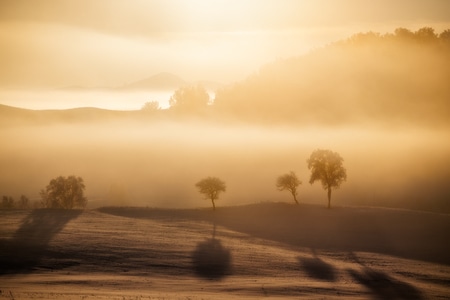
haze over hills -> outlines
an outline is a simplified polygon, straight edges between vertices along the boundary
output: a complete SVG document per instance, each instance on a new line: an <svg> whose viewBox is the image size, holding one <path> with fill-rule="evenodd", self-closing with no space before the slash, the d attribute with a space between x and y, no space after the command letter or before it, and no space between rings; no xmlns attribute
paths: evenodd
<svg viewBox="0 0 450 300"><path fill-rule="evenodd" d="M210 1L198 0L129 0L125 1L53 0L0 0L0 237L0 299L96 299L241 299L406 299L411 300L450 299L450 13L450 0L319 0Z"/></svg>
<svg viewBox="0 0 450 300"><path fill-rule="evenodd" d="M308 54L277 61L263 67L246 80L227 86L208 81L190 82L170 73L161 73L109 90L124 93L128 92L166 90L168 96L181 86L201 84L209 91L215 91L214 105L210 111L239 120L260 123L265 121L292 124L325 124L329 125L349 123L360 124L371 122L389 124L400 123L407 124L438 125L447 124L450 119L450 87L447 82L450 77L450 43L445 31L439 35L431 28L423 28L415 32L400 28L391 34L365 33L357 34L348 39L312 51Z"/></svg>
<svg viewBox="0 0 450 300"><path fill-rule="evenodd" d="M412 32L412 38L401 37L397 32L391 35L362 34L345 41L316 50L307 55L276 62L265 67L258 73L244 81L218 91L213 104L186 110L169 109L118 111L89 108L36 111L0 106L1 140L12 141L1 148L0 161L6 170L0 182L3 193L17 196L21 193L38 197L37 192L55 175L76 173L86 178L92 197L107 202L110 187L118 183L131 193L126 203L174 207L198 205L194 182L203 176L218 175L229 184L229 205L277 199L279 193L274 187L274 178L288 170L296 170L304 183L309 176L305 161L314 149L322 148L340 152L348 166L349 181L336 195L339 204L400 207L449 212L449 149L448 128L450 117L449 102L450 54L448 41L434 35L429 39L419 38ZM301 197L315 201L323 197L322 191L303 184ZM180 82L168 73L142 83L161 82ZM132 93L125 90L120 95L129 98ZM23 178L33 179L23 183ZM25 151L32 146L33 152Z"/></svg>
<svg viewBox="0 0 450 300"><path fill-rule="evenodd" d="M310 52L309 54L278 61L267 65L245 81L218 91L215 102L217 109L237 118L267 122L331 124L376 122L389 124L398 122L420 124L448 123L450 119L450 86L448 82L450 75L450 30L445 31L438 36L432 28L423 28L415 32L400 28L392 34L366 33L357 34L346 40L338 42Z"/></svg>
<svg viewBox="0 0 450 300"><path fill-rule="evenodd" d="M176 90L182 87L191 86L203 86L212 97L217 89L224 86L222 83L207 80L189 81L185 80L178 76L170 73L159 73L144 79L132 82L119 86L86 86L74 85L57 88L34 89L30 88L12 89L0 89L0 104L16 107L38 110L71 109L79 107L93 107L110 110L139 110L146 102L153 101L159 102L161 108L167 108L169 105L169 100Z"/></svg>
<svg viewBox="0 0 450 300"><path fill-rule="evenodd" d="M189 81L185 80L179 76L171 73L165 72L161 72L140 80L135 81L125 84L121 86L111 87L105 87L97 86L92 87L76 86L70 86L62 88L62 90L80 91L87 90L108 90L125 92L130 91L147 91L145 90L154 91L174 91L179 88L188 85L200 85L204 87L208 90L213 91L223 86L223 84L218 82L207 80Z"/></svg>
<svg viewBox="0 0 450 300"><path fill-rule="evenodd" d="M164 73L159 73L144 79L137 81L118 87L118 89L128 90L137 89L142 89L165 90L174 90L182 86L187 84L187 82L178 76L170 73L162 72Z"/></svg>

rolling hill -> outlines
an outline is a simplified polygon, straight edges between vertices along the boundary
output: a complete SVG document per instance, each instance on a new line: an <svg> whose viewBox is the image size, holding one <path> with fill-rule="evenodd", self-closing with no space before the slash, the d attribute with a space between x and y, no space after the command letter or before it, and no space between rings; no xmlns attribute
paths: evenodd
<svg viewBox="0 0 450 300"><path fill-rule="evenodd" d="M247 299L289 297L315 299L435 299L449 297L450 270L446 237L450 224L449 216L408 211L365 208L340 208L329 210L319 207L304 205L297 206L278 203L266 203L247 206L221 207L214 214L210 209L168 210L144 208L122 208L114 207L84 211L50 210L18 211L0 211L1 288L0 299L81 299L158 299L225 299L236 298Z"/></svg>
<svg viewBox="0 0 450 300"><path fill-rule="evenodd" d="M136 117L136 111L125 111L109 110L90 107L84 107L71 109L55 110L32 110L13 107L0 104L0 124L5 128L20 125L32 125L45 124L66 123L77 122L75 123L86 122L102 122L110 120L111 121L132 117Z"/></svg>

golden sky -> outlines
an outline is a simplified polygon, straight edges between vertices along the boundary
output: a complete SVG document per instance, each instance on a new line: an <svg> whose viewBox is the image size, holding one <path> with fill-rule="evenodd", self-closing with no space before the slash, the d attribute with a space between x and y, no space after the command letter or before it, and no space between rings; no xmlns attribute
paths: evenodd
<svg viewBox="0 0 450 300"><path fill-rule="evenodd" d="M57 87L78 85L89 86L117 86L162 72L171 72L189 81L210 80L226 83L243 79L265 64L278 59L302 54L309 50L363 31L391 32L399 26L415 30L423 26L431 26L438 32L450 28L450 0L380 0L376 1L366 0L207 0L37 0L33 1L13 0L1 0L0 6L0 87L14 88L33 87Z"/></svg>

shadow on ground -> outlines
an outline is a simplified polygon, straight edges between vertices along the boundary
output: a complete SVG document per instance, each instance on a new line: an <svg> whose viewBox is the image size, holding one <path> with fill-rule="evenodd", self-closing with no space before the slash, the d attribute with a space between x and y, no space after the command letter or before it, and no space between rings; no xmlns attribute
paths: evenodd
<svg viewBox="0 0 450 300"><path fill-rule="evenodd" d="M199 277L212 280L219 280L230 274L231 276L231 263L232 259L231 252L223 246L221 240L217 239L215 235L216 230L214 225L212 238L209 238L202 242L198 243L192 254L192 259L195 272Z"/></svg>
<svg viewBox="0 0 450 300"><path fill-rule="evenodd" d="M215 222L217 225L256 237L283 243L288 246L312 248L318 250L369 252L450 265L450 243L441 237L447 236L450 229L450 215L413 211L376 208L354 208L350 207L329 209L319 206L302 204L297 206L283 203L263 203L243 206L218 208L215 212L207 209L164 209L122 208L112 207L99 209L99 211L110 214L134 218L163 219L173 219ZM308 266L315 265L320 266L320 262L315 260L303 263Z"/></svg>
<svg viewBox="0 0 450 300"><path fill-rule="evenodd" d="M396 299L415 300L423 299L421 292L413 286L407 283L395 279L383 272L377 271L367 267L364 267L360 272L352 269L348 270L348 273L359 283L368 289L374 299L392 300Z"/></svg>
<svg viewBox="0 0 450 300"><path fill-rule="evenodd" d="M347 271L352 278L357 282L367 288L374 299L394 300L394 299L417 300L423 299L423 296L420 290L409 284L393 278L387 274L369 267L362 263L354 253L350 252L350 257L361 266L361 270L348 269Z"/></svg>
<svg viewBox="0 0 450 300"><path fill-rule="evenodd" d="M30 212L22 221L19 228L14 234L12 239L4 239L0 241L0 263L1 267L0 271L0 275L9 274L27 273L33 271L38 265L41 259L47 255L48 246L51 241L66 225L70 221L76 218L81 214L82 210L61 210L39 209Z"/></svg>
<svg viewBox="0 0 450 300"><path fill-rule="evenodd" d="M301 267L306 273L309 277L320 280L325 281L333 282L337 281L335 268L330 264L324 261L317 256L313 249L313 257L309 258L299 257L298 259Z"/></svg>

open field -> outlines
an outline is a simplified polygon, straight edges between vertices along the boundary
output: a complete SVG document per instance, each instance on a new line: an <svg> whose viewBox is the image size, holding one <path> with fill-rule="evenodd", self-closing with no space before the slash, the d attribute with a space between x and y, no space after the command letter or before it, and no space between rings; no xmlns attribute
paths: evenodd
<svg viewBox="0 0 450 300"><path fill-rule="evenodd" d="M47 210L21 211L0 211L0 263L0 299L226 299L233 298L252 299L265 298L348 299L442 299L450 297L450 244L447 239L450 228L450 215L376 208L338 207L330 210L314 205L294 205L279 203L262 203L247 206L223 207L214 212L209 209L102 208L97 210L75 211Z"/></svg>

